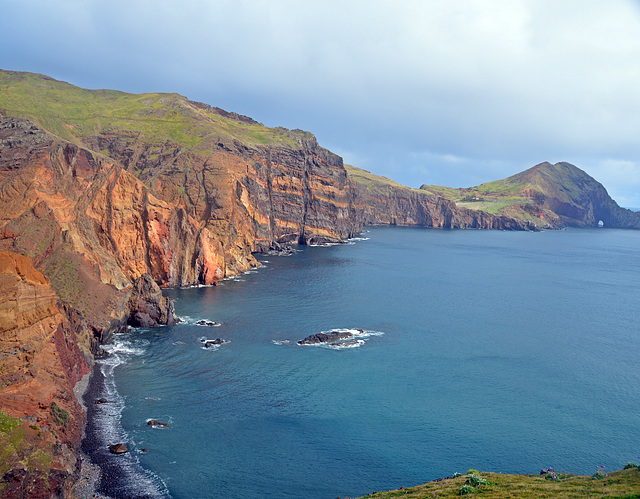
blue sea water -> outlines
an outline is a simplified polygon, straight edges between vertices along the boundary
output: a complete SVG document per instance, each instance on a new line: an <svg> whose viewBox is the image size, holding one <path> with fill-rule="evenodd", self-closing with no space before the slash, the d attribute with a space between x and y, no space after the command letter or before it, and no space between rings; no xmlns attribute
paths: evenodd
<svg viewBox="0 0 640 499"><path fill-rule="evenodd" d="M181 498L336 498L413 485L473 468L487 471L533 473L550 466L562 471L591 474L599 464L615 470L640 455L640 313L640 232L604 229L541 232L457 231L379 227L365 233L366 240L330 247L305 247L291 257L264 256L265 267L213 287L167 290L185 324L137 331L116 337L111 358L102 361L120 402L111 418L132 451L131 456L146 482L141 495ZM368 332L355 347L342 349L296 345L298 339L335 328L360 328ZM211 349L203 348L202 339L221 337L230 342ZM150 418L171 423L167 429L146 426ZM221 321L219 328L195 325L198 319Z"/></svg>

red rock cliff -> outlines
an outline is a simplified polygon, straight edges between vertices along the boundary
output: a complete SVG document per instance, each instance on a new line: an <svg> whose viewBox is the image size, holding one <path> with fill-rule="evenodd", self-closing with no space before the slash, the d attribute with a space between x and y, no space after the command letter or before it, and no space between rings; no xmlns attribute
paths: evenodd
<svg viewBox="0 0 640 499"><path fill-rule="evenodd" d="M3 460L1 483L3 497L47 497L62 493L67 478L76 472L76 453L80 444L84 414L73 393L73 388L78 379L89 372L89 367L76 342L76 338L56 303L56 296L43 274L36 270L29 258L10 252L0 250L0 357L2 361L0 371L0 409L8 416L19 419L22 429L18 428L22 437L0 438Z"/></svg>

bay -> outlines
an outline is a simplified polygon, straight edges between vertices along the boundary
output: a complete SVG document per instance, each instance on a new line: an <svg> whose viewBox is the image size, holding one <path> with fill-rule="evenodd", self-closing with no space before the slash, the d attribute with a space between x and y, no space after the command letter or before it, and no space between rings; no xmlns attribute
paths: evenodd
<svg viewBox="0 0 640 499"><path fill-rule="evenodd" d="M538 233L375 227L354 244L305 248L291 257L262 256L265 267L213 287L165 290L186 322L176 326L137 331L116 337L114 352L121 360L112 371L122 404L117 418L140 466L162 484L157 490L173 497L278 498L357 496L380 490L410 486L472 468L509 473L536 473L542 468L592 474L598 464L617 469L640 454L639 332L640 232L605 229L553 231ZM336 349L295 344L303 337L335 328L362 329L372 333L356 348ZM207 350L201 340L219 337L230 342ZM145 424L150 418L171 423L168 428L151 428ZM219 328L195 325L199 319L220 321Z"/></svg>

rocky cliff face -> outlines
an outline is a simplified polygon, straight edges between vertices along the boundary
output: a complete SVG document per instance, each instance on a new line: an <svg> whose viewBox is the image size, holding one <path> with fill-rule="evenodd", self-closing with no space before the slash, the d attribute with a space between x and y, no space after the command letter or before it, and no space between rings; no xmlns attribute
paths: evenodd
<svg viewBox="0 0 640 499"><path fill-rule="evenodd" d="M79 349L74 332L56 304L56 296L43 274L36 270L28 258L6 251L0 251L0 356L2 360L0 370L0 407L4 414L3 431L0 435L0 448L3 462L0 466L0 489L3 497L47 497L63 493L67 476L72 476L76 471L76 452L79 448L85 415L72 392L77 380L90 371L86 359ZM14 424L8 417L16 419Z"/></svg>
<svg viewBox="0 0 640 499"><path fill-rule="evenodd" d="M429 227L433 228L523 230L537 230L534 225L525 220L517 220L508 216L494 215L486 212L458 207L455 202L427 191L409 188L357 168L349 167L349 173L356 186L356 211L364 224L386 224Z"/></svg>
<svg viewBox="0 0 640 499"><path fill-rule="evenodd" d="M245 270L254 264L249 254L282 243L305 243L336 242L351 236L360 230L353 203L354 189L348 178L340 157L321 147L310 133L304 139L294 135L298 143L296 148L280 146L249 146L237 140L219 137L212 152L206 155L186 152L178 145L169 143L159 152L157 148L133 138L112 133L91 138L90 142L108 153L144 182L154 195L166 200L182 199L192 219L201 222L206 229L206 240L223 242L215 251L222 254L218 272L205 271L203 276L194 276L180 284L191 284L216 279L228 274Z"/></svg>
<svg viewBox="0 0 640 499"><path fill-rule="evenodd" d="M253 253L285 245L339 242L360 232L363 224L415 225L424 227L535 230L537 219L552 227L575 219L589 225L602 219L609 226L639 227L636 216L612 203L601 186L574 174L570 197L562 189L540 188L542 167L523 178L522 207L498 214L465 208L443 194L408 188L352 167L347 173L340 157L321 147L310 132L265 127L249 118L169 94L136 95L105 91L87 91L38 75L0 71L0 250L13 251L0 254L0 353L7 362L1 370L0 408L35 425L27 436L53 446L52 461L59 472L56 488L72 470L82 416L69 390L85 371L100 343L129 326L151 326L176 322L172 304L163 298L159 287L217 283L222 278L257 266ZM29 469L9 476L17 488L30 481Z"/></svg>

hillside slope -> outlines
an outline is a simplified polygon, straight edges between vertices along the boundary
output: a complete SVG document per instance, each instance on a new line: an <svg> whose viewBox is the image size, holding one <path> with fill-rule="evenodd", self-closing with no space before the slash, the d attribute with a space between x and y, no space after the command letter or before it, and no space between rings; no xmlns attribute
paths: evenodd
<svg viewBox="0 0 640 499"><path fill-rule="evenodd" d="M640 214L619 207L601 184L580 169L566 162L558 163L554 165L545 162L508 178L487 183L475 187L459 189L428 185L424 185L419 189L443 196L455 202L458 206L508 216L516 219L530 221L540 228L581 227L596 227L601 220L605 227L639 229L640 225Z"/></svg>
<svg viewBox="0 0 640 499"><path fill-rule="evenodd" d="M410 499L422 499L466 496L493 499L522 498L532 499L575 498L599 498L638 499L640 495L640 470L634 463L630 463L626 469L606 473L602 471L590 476L555 473L556 472L539 475L524 475L493 473L479 473L475 470L470 470L471 474L437 480L414 487L385 492L378 492L365 496L369 498L384 499L400 497Z"/></svg>

